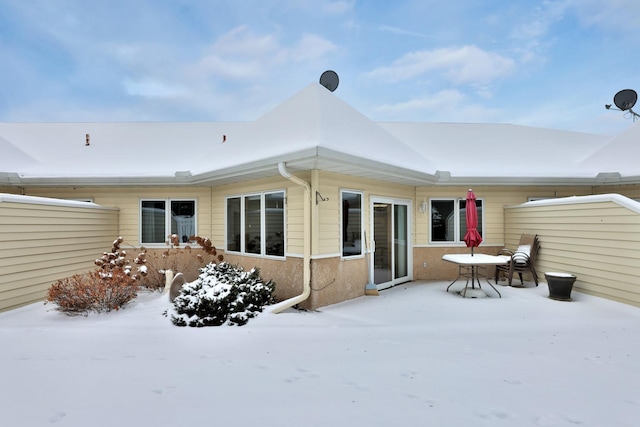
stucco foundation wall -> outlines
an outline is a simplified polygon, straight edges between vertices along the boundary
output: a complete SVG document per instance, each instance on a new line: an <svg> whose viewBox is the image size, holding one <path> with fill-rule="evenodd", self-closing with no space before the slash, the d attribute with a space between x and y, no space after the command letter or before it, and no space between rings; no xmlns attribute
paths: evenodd
<svg viewBox="0 0 640 427"><path fill-rule="evenodd" d="M302 305L303 308L314 309L359 297L365 295L365 287L368 282L368 275L366 259L362 258L343 260L339 257L331 257L333 258L313 259L311 265L311 294L307 301Z"/></svg>
<svg viewBox="0 0 640 427"><path fill-rule="evenodd" d="M311 293L308 299L300 304L300 308L311 310L358 297L363 296L368 279L367 267L365 258L344 260L339 257L311 259ZM303 290L303 258L289 257L285 260L278 260L255 257L234 255L225 255L225 261L242 266L246 270L255 267L260 268L262 277L266 280L272 280L276 282L276 298L281 301L301 294Z"/></svg>
<svg viewBox="0 0 640 427"><path fill-rule="evenodd" d="M45 297L46 292L50 285L59 279L86 272L94 267L94 260L104 251L109 249L117 236L118 228L118 210L106 208L90 203L68 201L15 195L0 194L0 311L41 300Z"/></svg>
<svg viewBox="0 0 640 427"><path fill-rule="evenodd" d="M532 202L505 208L505 233L509 247L514 247L522 233L538 234L541 244L536 265L539 277L544 280L544 271L558 271L571 273L577 276L574 288L579 291L633 305L640 306L640 230L640 203L617 194L558 199L546 201Z"/></svg>
<svg viewBox="0 0 640 427"><path fill-rule="evenodd" d="M283 260L231 254L224 254L224 261L235 265L236 264L247 270L258 267L261 275L264 280L273 280L276 284L275 296L279 300L284 300L301 294L303 290L303 258L289 257L285 260Z"/></svg>
<svg viewBox="0 0 640 427"><path fill-rule="evenodd" d="M454 280L458 275L458 268L455 264L441 260L444 254L455 254L470 253L470 249L459 247L414 247L413 251L414 267L413 274L414 280ZM501 245L485 245L474 249L474 253L479 254L483 254L496 255L503 246ZM485 271L491 278L495 272L494 267L489 267Z"/></svg>

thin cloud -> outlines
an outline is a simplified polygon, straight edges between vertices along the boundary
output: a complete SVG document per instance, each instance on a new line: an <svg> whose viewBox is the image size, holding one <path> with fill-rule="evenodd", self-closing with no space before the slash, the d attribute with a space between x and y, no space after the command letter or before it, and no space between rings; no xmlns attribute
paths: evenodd
<svg viewBox="0 0 640 427"><path fill-rule="evenodd" d="M216 77L222 77L231 81L254 80L264 75L272 69L285 66L289 64L319 61L338 49L333 43L322 37L312 34L305 34L298 39L290 46L282 45L276 36L269 34L256 34L244 25L233 29L216 40L206 54L194 61L195 65L186 67L188 75L201 78Z"/></svg>
<svg viewBox="0 0 640 427"><path fill-rule="evenodd" d="M414 97L407 101L383 104L374 108L374 114L385 117L385 120L414 121L418 122L449 121L479 122L495 120L500 114L499 110L470 101L469 97L462 92L454 89L449 89Z"/></svg>
<svg viewBox="0 0 640 427"><path fill-rule="evenodd" d="M434 111L442 109L449 109L453 106L461 105L466 97L460 91L454 90L444 90L434 94L430 94L417 98L413 98L407 101L403 101L392 104L387 103L379 106L374 109L377 113L383 113L398 116L414 111Z"/></svg>
<svg viewBox="0 0 640 427"><path fill-rule="evenodd" d="M378 30L395 34L399 35L415 37L420 38L431 38L431 36L424 34L416 32L405 30L401 28L385 25L379 25Z"/></svg>
<svg viewBox="0 0 640 427"><path fill-rule="evenodd" d="M520 21L511 31L510 38L514 43L516 47L514 49L522 63L528 63L536 60L544 62L544 58L554 42L553 36L551 34L552 26L561 21L565 18L567 7L566 2L545 2L540 6L536 6L534 10L529 14L524 15L526 18Z"/></svg>
<svg viewBox="0 0 640 427"><path fill-rule="evenodd" d="M609 125L598 118L605 114L604 107L621 88L640 89L636 72L640 65L634 53L640 33L637 29L640 4L637 0L542 0L534 2L422 2L399 0L386 4L348 0L308 0L186 2L179 0L156 2L149 0L99 2L34 0L30 1L0 1L1 81L12 82L3 90L0 102L0 120L100 120L253 120L317 78L323 69L335 69L342 80L336 95L376 120L492 120L571 129L586 129L584 122L592 118L592 129ZM609 117L624 129L631 121L608 110ZM586 107L579 116L561 113L577 105Z"/></svg>
<svg viewBox="0 0 640 427"><path fill-rule="evenodd" d="M186 92L185 88L170 83L147 79L139 80L125 79L123 84L127 93L131 95L153 98L170 98L184 95Z"/></svg>
<svg viewBox="0 0 640 427"><path fill-rule="evenodd" d="M336 1L331 1L325 2L321 4L321 9L325 14L338 15L342 15L348 12L352 11L355 6L355 0L340 0Z"/></svg>
<svg viewBox="0 0 640 427"><path fill-rule="evenodd" d="M448 81L455 84L486 84L496 79L512 74L515 68L514 60L495 53L486 51L472 45L456 48L443 48L432 50L425 50L408 53L396 60L391 65L377 68L366 75L370 78L395 82L412 79L433 72L437 72Z"/></svg>
<svg viewBox="0 0 640 427"><path fill-rule="evenodd" d="M226 55L238 57L244 57L249 56L253 57L258 55L265 56L270 55L274 50L278 49L278 43L274 36L270 34L256 35L248 26L242 25L233 29L219 37L212 46L211 50L221 55Z"/></svg>
<svg viewBox="0 0 640 427"><path fill-rule="evenodd" d="M640 3L636 0L617 0L613 1L591 0L565 0L563 3L569 11L575 14L578 19L587 26L595 26L615 33L621 36L632 38L636 40L640 39L640 33L638 30L638 18L640 15Z"/></svg>

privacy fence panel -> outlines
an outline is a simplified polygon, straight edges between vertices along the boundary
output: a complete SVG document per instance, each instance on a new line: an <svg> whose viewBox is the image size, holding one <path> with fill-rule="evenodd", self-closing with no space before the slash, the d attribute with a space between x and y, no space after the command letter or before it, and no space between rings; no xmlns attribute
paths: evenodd
<svg viewBox="0 0 640 427"><path fill-rule="evenodd" d="M118 210L104 207L91 203L27 196L0 194L0 311L16 307L43 299L50 285L59 279L88 271L94 267L94 260L100 256L102 252L109 250L118 233Z"/></svg>
<svg viewBox="0 0 640 427"><path fill-rule="evenodd" d="M505 233L507 246L514 248L522 233L538 234L541 242L536 267L539 276L544 280L543 273L549 271L567 272L577 275L574 290L634 305L640 306L640 203L617 194L600 195L535 201L505 208Z"/></svg>

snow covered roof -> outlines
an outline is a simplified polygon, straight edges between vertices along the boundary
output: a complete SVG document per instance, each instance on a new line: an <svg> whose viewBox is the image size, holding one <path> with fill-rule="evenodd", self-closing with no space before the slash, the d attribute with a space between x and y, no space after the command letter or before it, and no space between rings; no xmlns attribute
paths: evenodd
<svg viewBox="0 0 640 427"><path fill-rule="evenodd" d="M638 125L616 138L583 133L500 124L408 123L375 123L317 83L312 83L253 122L168 123L163 122L111 123L0 123L0 184L31 185L130 185L134 184L163 185L173 184L214 185L278 175L277 163L285 162L290 172L317 169L411 185L496 184L592 184L600 182L640 182L640 167L633 160L638 158L640 146L634 143L640 133Z"/></svg>
<svg viewBox="0 0 640 427"><path fill-rule="evenodd" d="M589 154L581 161L581 165L591 170L596 169L604 173L608 173L613 177L618 174L622 177L631 177L640 175L639 158L640 160L640 123L634 123L624 132Z"/></svg>
<svg viewBox="0 0 640 427"><path fill-rule="evenodd" d="M465 179L479 179L495 178L501 180L512 178L548 178L552 179L594 177L593 171L585 170L579 166L579 156L599 148L607 141L607 137L592 134L505 124L451 123L381 123L381 125L424 156L428 156L437 164L440 171L447 171L453 177Z"/></svg>

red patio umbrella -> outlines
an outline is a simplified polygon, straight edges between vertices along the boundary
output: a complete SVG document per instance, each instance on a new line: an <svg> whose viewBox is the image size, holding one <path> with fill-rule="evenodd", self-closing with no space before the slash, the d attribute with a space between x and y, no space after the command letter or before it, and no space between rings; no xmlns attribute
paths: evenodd
<svg viewBox="0 0 640 427"><path fill-rule="evenodd" d="M471 254L473 257L473 248L479 246L483 239L477 230L478 222L478 217L476 207L476 199L475 195L471 189L469 188L466 199L466 219L467 231L464 237L464 240L467 246L471 248Z"/></svg>

